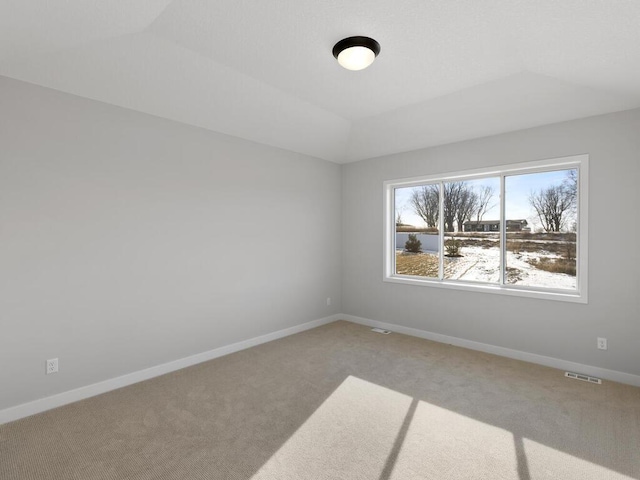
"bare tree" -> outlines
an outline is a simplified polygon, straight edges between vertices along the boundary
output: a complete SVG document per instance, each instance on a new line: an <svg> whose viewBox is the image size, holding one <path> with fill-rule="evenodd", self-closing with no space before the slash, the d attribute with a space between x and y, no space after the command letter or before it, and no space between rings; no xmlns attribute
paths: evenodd
<svg viewBox="0 0 640 480"><path fill-rule="evenodd" d="M402 216L404 211L404 207L403 207L399 209L397 207L396 212L396 226L402 226L403 224L403 220Z"/></svg>
<svg viewBox="0 0 640 480"><path fill-rule="evenodd" d="M421 217L428 227L437 227L439 218L439 185L435 184L425 185L413 190L411 195L410 202L416 214Z"/></svg>
<svg viewBox="0 0 640 480"><path fill-rule="evenodd" d="M453 182L445 185L444 217L445 223L445 231L451 232L455 230L453 228L454 219L460 232L464 230L464 223L474 218L478 224L487 212L496 205L491 204L494 194L494 188L489 185L482 186L476 189L466 182Z"/></svg>
<svg viewBox="0 0 640 480"><path fill-rule="evenodd" d="M481 221L486 212L493 208L491 201L494 196L494 189L490 186L483 186L477 191L465 181L459 182L448 182L443 184L443 214L444 232L454 232L456 225L459 232L463 231L464 222L476 218L478 222ZM424 185L413 190L410 201L415 213L422 218L429 227L437 227L439 219L439 185L434 184L430 185Z"/></svg>
<svg viewBox="0 0 640 480"><path fill-rule="evenodd" d="M459 232L463 232L463 226L465 221L470 220L472 215L476 212L479 203L478 194L471 189L464 183L459 193L457 209L455 214Z"/></svg>
<svg viewBox="0 0 640 480"><path fill-rule="evenodd" d="M567 170L567 174L565 179L562 185L570 192L568 192L574 201L577 199L578 169L570 169L572 170Z"/></svg>
<svg viewBox="0 0 640 480"><path fill-rule="evenodd" d="M477 194L477 203L475 213L476 225L479 225L487 211L491 210L496 205L491 203L493 199L494 195L494 190L493 186L487 185L482 186Z"/></svg>
<svg viewBox="0 0 640 480"><path fill-rule="evenodd" d="M554 185L541 190L537 192L532 192L529 197L529 202L534 209L542 225L543 229L547 232L559 232L564 229L568 215L571 211L575 202L575 196L573 196L571 190L562 185Z"/></svg>
<svg viewBox="0 0 640 480"><path fill-rule="evenodd" d="M565 190L566 190L566 194L572 203L571 208L571 212L574 216L577 212L578 190L578 169L572 169L567 171L566 177L562 185Z"/></svg>
<svg viewBox="0 0 640 480"><path fill-rule="evenodd" d="M443 215L444 231L449 232L454 232L455 230L454 224L458 215L458 210L466 189L466 186L464 182L452 182L450 183L444 183Z"/></svg>

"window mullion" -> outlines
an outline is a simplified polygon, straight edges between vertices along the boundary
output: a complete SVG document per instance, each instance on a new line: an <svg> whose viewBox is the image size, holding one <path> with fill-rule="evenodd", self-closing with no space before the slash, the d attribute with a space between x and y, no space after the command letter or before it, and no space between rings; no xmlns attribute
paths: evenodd
<svg viewBox="0 0 640 480"><path fill-rule="evenodd" d="M444 211L444 184L441 180L439 183L439 220L438 224L439 238L439 272L438 276L439 280L444 280L444 217L443 219Z"/></svg>
<svg viewBox="0 0 640 480"><path fill-rule="evenodd" d="M392 251L393 253L390 257L391 263L390 274L395 275L397 271L396 260L396 256L397 244L396 239L397 235L396 214L396 189L392 187L391 192L391 196L387 200L390 204L390 224L392 227L391 232L387 232L387 235L391 235L391 238L389 240L392 247Z"/></svg>
<svg viewBox="0 0 640 480"><path fill-rule="evenodd" d="M500 258L499 281L499 285L505 285L506 273L506 229L505 206L505 176L503 173L500 177Z"/></svg>

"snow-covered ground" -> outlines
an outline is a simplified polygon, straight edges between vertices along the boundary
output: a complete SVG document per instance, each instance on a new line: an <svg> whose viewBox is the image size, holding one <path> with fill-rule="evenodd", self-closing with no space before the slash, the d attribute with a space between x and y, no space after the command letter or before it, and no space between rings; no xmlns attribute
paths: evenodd
<svg viewBox="0 0 640 480"><path fill-rule="evenodd" d="M499 282L500 252L499 248L461 247L462 257L454 258L444 257L445 278L469 281L491 282L495 283ZM576 277L561 273L554 273L538 269L529 264L527 260L537 259L541 257L557 257L553 254L534 252L523 252L519 253L507 252L507 266L508 274L507 283L516 285L529 286L535 286L562 289L576 289Z"/></svg>

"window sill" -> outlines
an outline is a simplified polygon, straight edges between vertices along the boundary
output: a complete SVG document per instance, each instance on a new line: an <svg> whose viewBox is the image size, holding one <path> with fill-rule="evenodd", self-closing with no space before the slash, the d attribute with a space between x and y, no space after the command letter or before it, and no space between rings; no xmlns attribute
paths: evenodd
<svg viewBox="0 0 640 480"><path fill-rule="evenodd" d="M383 277L385 282L427 287L432 287L448 289L468 291L482 293L489 293L514 296L587 304L588 303L586 292L561 291L539 290L524 286L506 286L495 284L485 284L448 280L429 279L416 277L397 275Z"/></svg>

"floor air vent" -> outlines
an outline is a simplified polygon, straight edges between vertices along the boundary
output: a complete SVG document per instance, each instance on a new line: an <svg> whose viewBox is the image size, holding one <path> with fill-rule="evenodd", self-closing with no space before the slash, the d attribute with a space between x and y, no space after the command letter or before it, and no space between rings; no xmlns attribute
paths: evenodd
<svg viewBox="0 0 640 480"><path fill-rule="evenodd" d="M596 384L602 384L602 380L599 378L572 372L565 372L565 377L566 377L583 381Z"/></svg>
<svg viewBox="0 0 640 480"><path fill-rule="evenodd" d="M372 328L372 332L384 334L386 335L391 333L391 331L382 329L380 328Z"/></svg>

